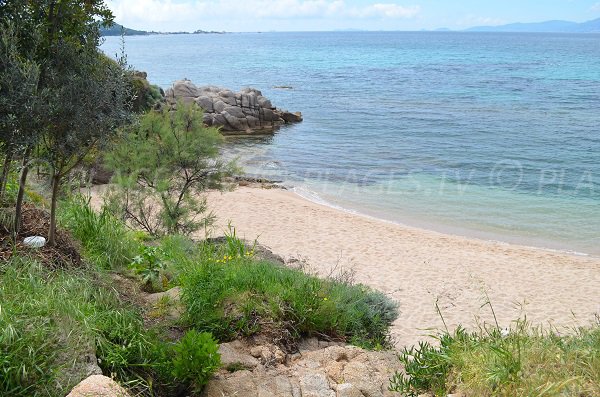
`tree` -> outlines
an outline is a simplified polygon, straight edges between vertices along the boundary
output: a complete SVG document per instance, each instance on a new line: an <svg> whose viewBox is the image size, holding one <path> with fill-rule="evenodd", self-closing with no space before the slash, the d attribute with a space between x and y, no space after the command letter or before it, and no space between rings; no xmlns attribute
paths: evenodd
<svg viewBox="0 0 600 397"><path fill-rule="evenodd" d="M15 206L15 220L12 233L17 234L20 227L21 211L27 175L29 167L28 162L30 149L38 142L41 134L41 123L45 99L44 91L39 89L40 68L33 58L34 47L27 52L18 50L19 40L17 31L12 23L0 21L1 32L0 37L0 146L4 158L2 170L0 177L0 201L3 198L7 180L14 158L19 156L23 157L19 189Z"/></svg>
<svg viewBox="0 0 600 397"><path fill-rule="evenodd" d="M43 138L43 157L50 170L52 193L50 213L50 226L48 234L48 243L54 246L56 227L56 208L62 180L94 149L101 148L109 142L119 128L130 122L130 99L126 71L122 65L107 58L98 51L95 45L84 47L75 46L67 42L57 45L49 70L46 83L52 95L50 99L51 106L48 119L51 126Z"/></svg>
<svg viewBox="0 0 600 397"><path fill-rule="evenodd" d="M224 188L224 178L235 172L235 164L226 163L219 159L219 147L222 137L216 128L208 128L203 125L202 110L194 104L185 105L180 102L173 112L165 108L159 111L152 111L141 117L139 125L127 132L120 143L107 157L107 165L115 171L114 181L116 186L109 195L108 202L123 215L124 219L135 226L140 227L152 235L177 234L189 234L210 223L213 218L211 214L206 214L206 199L199 195L209 188Z"/></svg>
<svg viewBox="0 0 600 397"><path fill-rule="evenodd" d="M25 133L32 130L32 122L35 118L35 109L37 102L37 89L39 78L39 68L36 63L19 53L18 46L18 39L14 26L9 23L1 23L0 44L0 144L4 157L2 172L0 176L0 200L2 197L14 155L29 143L32 137Z"/></svg>
<svg viewBox="0 0 600 397"><path fill-rule="evenodd" d="M63 103L67 99L58 93L71 93L76 85L83 89L79 94L94 92L80 85L85 68L81 62L74 62L76 56L84 56L85 62L90 62L93 57L100 57L97 51L99 40L99 26L113 23L113 15L103 0L0 0L0 23L4 24L9 22L19 27L17 43L15 47L21 60L30 54L33 62L39 66L37 93L55 90L49 97L48 103L54 116L65 113ZM64 172L73 162L77 163L78 156L74 155L73 144L80 138L73 138L75 125L71 122L69 127L65 127L65 123L55 117L53 121L42 116L41 120L43 128L33 129L22 128L12 131L20 138L38 137L44 133L50 134L45 141L57 143L62 135L68 141L62 148L70 146L69 150L51 154L48 158L59 161L50 165L53 170L53 190L57 190ZM22 161L20 183L15 212L15 234L19 233L19 225L21 217L21 208L30 161L30 155L38 141L34 139L23 139L26 143L21 155ZM88 112L84 117L83 109L89 110L89 102L93 98L76 95L85 104L77 115L80 120L86 117L92 125L104 123L97 121L96 116ZM49 234L50 244L54 243L55 222L51 222ZM11 146L3 145L4 149L9 151L8 165L12 156ZM89 146L85 144L82 149L85 153ZM60 146L51 144L52 150ZM111 118L103 115L99 119ZM66 130L72 131L64 136ZM56 198L53 194L54 208ZM79 126L87 125L83 121ZM9 124L4 124L4 127L9 128Z"/></svg>

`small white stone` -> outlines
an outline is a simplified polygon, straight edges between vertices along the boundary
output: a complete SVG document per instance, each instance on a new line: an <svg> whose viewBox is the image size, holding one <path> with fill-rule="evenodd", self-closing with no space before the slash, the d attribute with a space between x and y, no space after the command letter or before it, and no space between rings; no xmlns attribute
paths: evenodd
<svg viewBox="0 0 600 397"><path fill-rule="evenodd" d="M25 246L32 248L40 248L45 246L46 244L46 240L44 237L40 236L30 236L32 237L28 237L24 238L23 242Z"/></svg>

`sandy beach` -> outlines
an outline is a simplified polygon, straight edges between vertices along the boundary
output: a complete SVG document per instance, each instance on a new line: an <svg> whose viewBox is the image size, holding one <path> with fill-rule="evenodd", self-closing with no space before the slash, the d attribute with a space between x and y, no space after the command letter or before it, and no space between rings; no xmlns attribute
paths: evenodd
<svg viewBox="0 0 600 397"><path fill-rule="evenodd" d="M241 187L231 192L209 194L209 205L218 218L214 234L222 233L229 221L236 227L239 236L252 240L256 239L287 259L296 258L307 260L313 270L325 276L335 269L353 269L356 281L381 290L400 303L400 316L394 324L392 333L398 346L414 344L433 329L443 328L443 324L435 306L437 301L448 327L462 326L473 327L484 321L493 324L494 320L489 305L484 305L488 296L501 327L508 327L517 319L526 317L531 323L554 327L560 332L567 332L569 328L589 324L600 311L600 258L574 255L521 246L449 235L390 223L346 212L309 201L288 190Z"/></svg>

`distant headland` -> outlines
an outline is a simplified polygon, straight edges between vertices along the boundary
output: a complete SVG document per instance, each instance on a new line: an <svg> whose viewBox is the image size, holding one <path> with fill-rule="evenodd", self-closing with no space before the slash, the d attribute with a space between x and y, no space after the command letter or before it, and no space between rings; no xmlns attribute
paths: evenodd
<svg viewBox="0 0 600 397"><path fill-rule="evenodd" d="M152 35L175 34L225 34L228 32L222 31L211 31L197 30L193 32L187 32L183 31L177 32L165 32L147 31L130 29L123 26L117 23L114 23L110 26L100 28L101 36L118 36L125 35L123 36L146 35Z"/></svg>

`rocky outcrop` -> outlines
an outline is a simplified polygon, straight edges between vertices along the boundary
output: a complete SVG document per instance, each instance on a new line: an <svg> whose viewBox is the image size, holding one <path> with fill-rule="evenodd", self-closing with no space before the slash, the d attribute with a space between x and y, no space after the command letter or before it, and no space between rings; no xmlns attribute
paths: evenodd
<svg viewBox="0 0 600 397"><path fill-rule="evenodd" d="M278 397L389 397L397 395L388 391L389 379L400 366L398 359L393 352L370 352L356 347L334 345L323 348L317 340L301 345L300 354L286 355L275 345L249 346L239 341L221 345L220 350L223 370L210 381L203 392L202 397L244 396L249 397L269 396Z"/></svg>
<svg viewBox="0 0 600 397"><path fill-rule="evenodd" d="M94 375L85 379L74 388L66 397L131 397L123 388L110 378L100 375Z"/></svg>
<svg viewBox="0 0 600 397"><path fill-rule="evenodd" d="M204 110L204 123L209 126L220 127L223 133L247 133L271 131L280 126L289 123L294 123L302 121L302 116L300 112L294 113L279 109L272 105L271 101L262 95L258 89L246 88L236 94L230 90L214 86L208 86L198 87L186 79L175 82L165 93L167 103L174 107L179 100L188 103L195 103Z"/></svg>

